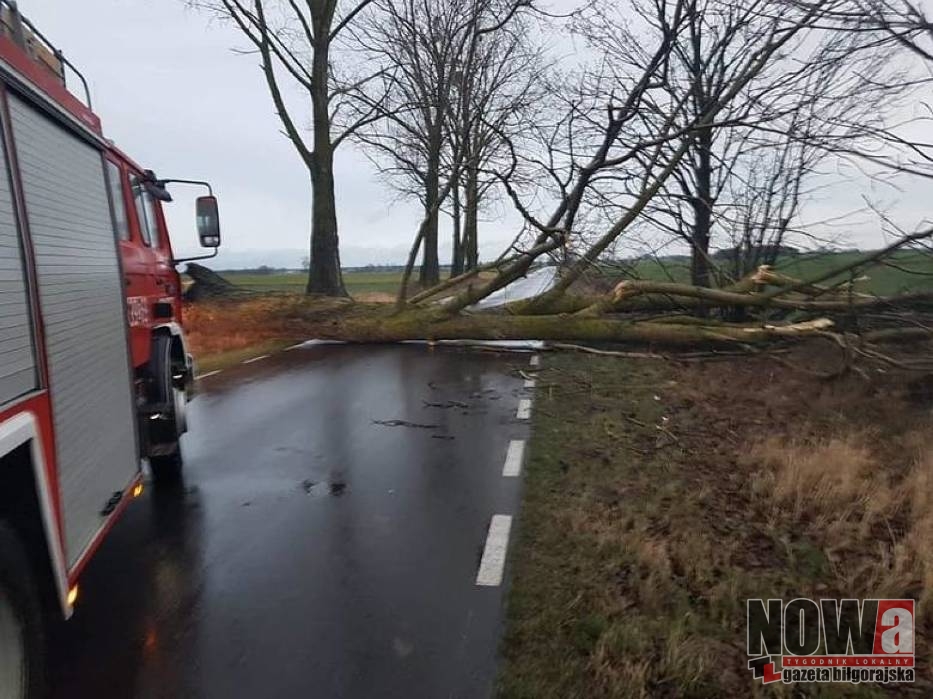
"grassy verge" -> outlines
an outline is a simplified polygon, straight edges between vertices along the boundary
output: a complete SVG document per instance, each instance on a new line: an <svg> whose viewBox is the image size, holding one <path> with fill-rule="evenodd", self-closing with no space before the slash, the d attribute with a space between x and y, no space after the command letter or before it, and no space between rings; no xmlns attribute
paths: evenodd
<svg viewBox="0 0 933 699"><path fill-rule="evenodd" d="M913 597L920 600L918 638L929 638L933 587L933 447L929 409L912 403L908 384L896 377L850 377L828 385L763 359L682 366L586 356L549 356L539 380L521 523L513 551L514 579L508 605L499 695L513 699L628 697L881 696L893 693L931 694L928 644L918 643L919 676L915 687L887 688L834 685L764 688L754 682L746 666L745 609L746 598L816 598ZM819 358L803 351L789 361L815 363Z"/></svg>
<svg viewBox="0 0 933 699"><path fill-rule="evenodd" d="M286 319L281 318L283 308L291 301L287 298L263 298L244 302L207 302L187 305L184 316L190 349L196 360L199 374L225 368L249 358L273 352L305 339L289 329Z"/></svg>
<svg viewBox="0 0 933 699"><path fill-rule="evenodd" d="M262 274L251 272L228 271L221 274L236 285L255 291L266 291L303 293L307 282L307 274L302 272ZM395 295L402 277L401 271L344 271L343 277L348 293L354 297L371 294L382 294Z"/></svg>

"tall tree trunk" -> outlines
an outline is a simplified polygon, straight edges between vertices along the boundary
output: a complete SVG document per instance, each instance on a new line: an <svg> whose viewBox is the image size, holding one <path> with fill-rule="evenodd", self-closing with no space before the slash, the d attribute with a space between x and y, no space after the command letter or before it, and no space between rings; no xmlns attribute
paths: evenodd
<svg viewBox="0 0 933 699"><path fill-rule="evenodd" d="M423 239L423 254L419 280L422 286L429 287L439 283L440 279L438 256L438 229L439 209L438 202L440 194L439 171L439 160L440 146L429 154L425 192L425 214L427 222Z"/></svg>
<svg viewBox="0 0 933 699"><path fill-rule="evenodd" d="M478 265L478 218L479 196L478 167L475 162L469 162L466 167L467 179L465 190L465 209L464 232L465 264L467 270L475 269Z"/></svg>
<svg viewBox="0 0 933 699"><path fill-rule="evenodd" d="M452 278L461 275L464 271L464 248L461 235L461 207L459 179L454 181L451 191L452 196L453 222L452 258L450 274Z"/></svg>
<svg viewBox="0 0 933 699"><path fill-rule="evenodd" d="M312 220L309 275L306 292L333 296L347 296L341 273L333 168L333 152L328 149L323 153L317 150L311 172L312 188Z"/></svg>
<svg viewBox="0 0 933 699"><path fill-rule="evenodd" d="M692 234L692 250L691 279L694 286L710 287L710 274L708 261L711 226L712 203L711 198L712 156L712 136L710 128L700 131L697 137L697 163L695 168L696 190L692 203L694 216L694 222Z"/></svg>
<svg viewBox="0 0 933 699"><path fill-rule="evenodd" d="M342 278L339 251L338 226L335 199L334 168L334 152L331 136L331 118L328 101L328 65L329 47L323 39L313 53L312 71L313 85L311 89L314 145L309 164L312 190L312 214L309 277L306 289L308 293L315 293L330 296L348 296Z"/></svg>

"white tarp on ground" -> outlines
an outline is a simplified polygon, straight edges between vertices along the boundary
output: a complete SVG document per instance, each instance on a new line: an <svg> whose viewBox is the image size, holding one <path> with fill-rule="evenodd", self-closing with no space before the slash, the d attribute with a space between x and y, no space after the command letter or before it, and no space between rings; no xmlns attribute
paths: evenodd
<svg viewBox="0 0 933 699"><path fill-rule="evenodd" d="M478 302L470 308L479 309L491 308L538 295L549 289L556 281L558 268L554 266L549 266L532 271L526 276L515 281Z"/></svg>

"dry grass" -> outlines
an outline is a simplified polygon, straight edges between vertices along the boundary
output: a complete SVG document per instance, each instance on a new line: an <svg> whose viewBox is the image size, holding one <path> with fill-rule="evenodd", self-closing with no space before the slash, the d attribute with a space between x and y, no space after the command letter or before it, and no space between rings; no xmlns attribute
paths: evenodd
<svg viewBox="0 0 933 699"><path fill-rule="evenodd" d="M201 370L206 371L225 367L250 356L269 352L297 341L308 339L308 324L297 324L288 319L298 311L307 312L308 302L302 295L280 295L233 301L200 302L186 305L184 312L184 318L189 344ZM316 310L325 314L341 301L318 301Z"/></svg>
<svg viewBox="0 0 933 699"><path fill-rule="evenodd" d="M844 431L824 441L808 444L770 439L752 450L750 462L764 467L753 477L754 489L769 504L773 518L790 516L807 529L808 535L818 540L831 560L839 562L840 586L862 596L918 596L922 618L933 619L933 438L932 424L910 430L901 436L902 453L892 454L883 436ZM866 559L847 553L859 550L871 555Z"/></svg>
<svg viewBox="0 0 933 699"><path fill-rule="evenodd" d="M884 470L880 469L864 438L852 435L830 437L815 444L788 442L780 438L773 437L754 447L744 466L749 467L760 465L766 467L754 475L752 482L755 492L773 503L776 515L793 517L797 521L810 516L818 526L828 526L835 522L846 522L860 513L865 520L879 514L878 506L885 510L890 502L890 492Z"/></svg>
<svg viewBox="0 0 933 699"><path fill-rule="evenodd" d="M933 630L933 424L928 407L911 404L902 378L891 374L820 382L762 358L680 367L603 358L551 355L541 376L522 516L513 555L515 578L510 598L500 693L505 697L723 697L774 696L871 697L902 693L933 693L930 658L918 653L920 679L915 687L762 687L750 678L744 644L746 598L913 597L920 600L919 635L927 638ZM805 349L791 361L820 369L820 358Z"/></svg>
<svg viewBox="0 0 933 699"><path fill-rule="evenodd" d="M368 302L307 296L303 294L278 293L265 296L251 296L246 298L189 304L185 307L184 318L190 346L202 371L221 368L254 355L266 353L293 343L310 339L331 337L335 326L348 318L362 317L378 324L391 310L384 301Z"/></svg>
<svg viewBox="0 0 933 699"><path fill-rule="evenodd" d="M396 302L396 297L394 294L386 292L362 292L354 294L354 299L361 302L380 304L390 304Z"/></svg>
<svg viewBox="0 0 933 699"><path fill-rule="evenodd" d="M221 302L190 304L186 306L184 313L185 324L188 332L188 339L195 357L202 360L211 355L239 350L259 345L274 339L281 340L280 328L270 324L268 319L282 302L280 299L260 299L241 302Z"/></svg>

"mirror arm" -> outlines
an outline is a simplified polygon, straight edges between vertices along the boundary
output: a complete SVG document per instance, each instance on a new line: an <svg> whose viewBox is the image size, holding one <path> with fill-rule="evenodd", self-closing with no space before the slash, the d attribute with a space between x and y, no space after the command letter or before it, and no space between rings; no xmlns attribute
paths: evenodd
<svg viewBox="0 0 933 699"><path fill-rule="evenodd" d="M206 187L210 196L214 196L212 188L209 182L205 181L184 179L169 178L171 179L161 179L157 180L158 184L163 187L167 184L172 183L188 184Z"/></svg>
<svg viewBox="0 0 933 699"><path fill-rule="evenodd" d="M202 186L206 188L210 197L214 197L213 189L210 183L206 181L198 180L175 178L168 178L166 179L160 179L156 180L156 184L163 188L169 183L188 184L198 186ZM217 256L219 251L219 246L214 246L212 254L190 257L173 259L172 265L177 265L181 263L211 259Z"/></svg>
<svg viewBox="0 0 933 699"><path fill-rule="evenodd" d="M217 256L219 251L219 247L214 247L212 254L206 255L183 258L173 259L172 264L177 265L181 263L195 261L204 260L213 258Z"/></svg>

